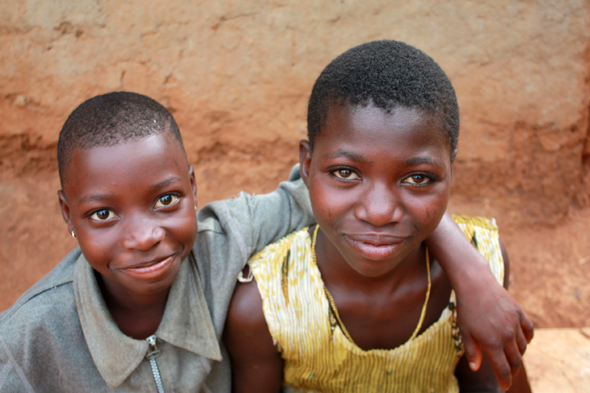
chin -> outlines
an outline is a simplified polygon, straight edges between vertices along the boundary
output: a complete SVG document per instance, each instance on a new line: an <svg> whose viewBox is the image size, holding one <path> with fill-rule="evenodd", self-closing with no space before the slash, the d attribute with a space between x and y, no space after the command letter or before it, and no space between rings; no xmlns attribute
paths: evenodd
<svg viewBox="0 0 590 393"><path fill-rule="evenodd" d="M359 267L358 263L357 266L352 268L359 274L364 277L371 278L377 278L385 275L393 271L400 263L396 263L392 265L388 263L387 266L383 266L385 262L373 261L365 261Z"/></svg>

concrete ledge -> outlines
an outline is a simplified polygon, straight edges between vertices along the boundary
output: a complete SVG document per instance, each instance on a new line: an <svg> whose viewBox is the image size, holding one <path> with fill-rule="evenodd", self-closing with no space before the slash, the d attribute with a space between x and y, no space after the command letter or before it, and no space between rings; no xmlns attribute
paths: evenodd
<svg viewBox="0 0 590 393"><path fill-rule="evenodd" d="M533 393L590 393L590 328L586 328L556 329L537 329L533 340L527 349L524 360L529 380Z"/></svg>

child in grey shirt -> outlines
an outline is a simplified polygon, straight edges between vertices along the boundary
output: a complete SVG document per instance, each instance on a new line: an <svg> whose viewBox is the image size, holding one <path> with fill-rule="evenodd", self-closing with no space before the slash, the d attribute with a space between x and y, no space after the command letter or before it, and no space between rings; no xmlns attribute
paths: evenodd
<svg viewBox="0 0 590 393"><path fill-rule="evenodd" d="M314 222L306 189L295 167L289 179L271 194L253 197L244 193L235 198L211 203L196 213L196 182L192 166L188 164L178 128L171 114L157 102L139 94L119 92L91 98L74 110L62 128L58 145L59 170L62 189L58 193L64 219L79 245L46 276L26 292L11 308L0 314L0 392L97 392L114 390L124 392L229 392L231 388L230 364L220 340L229 302L239 273L252 254L289 233ZM476 339L501 337L493 329L502 320L519 321L523 314L508 295L486 286L479 291L481 298L501 296L492 312L478 309L468 290L479 282L471 277L457 291L459 299L470 310L465 320ZM469 264L463 257L478 258L477 252L462 244L445 244L445 233L458 229L446 224L432 239L431 248L445 268L454 264L457 277L469 277ZM513 334L531 336L530 321L525 317L524 322L513 324ZM513 335L491 349L503 354L505 342L515 345Z"/></svg>

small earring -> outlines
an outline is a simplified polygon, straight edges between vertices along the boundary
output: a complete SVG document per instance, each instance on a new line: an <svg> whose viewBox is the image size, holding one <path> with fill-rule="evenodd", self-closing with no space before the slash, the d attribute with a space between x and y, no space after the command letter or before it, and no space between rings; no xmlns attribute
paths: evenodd
<svg viewBox="0 0 590 393"><path fill-rule="evenodd" d="M196 212L197 210L198 212L198 209L196 205L194 207Z"/></svg>
<svg viewBox="0 0 590 393"><path fill-rule="evenodd" d="M76 238L76 234L74 230L73 230L70 232L72 237L75 238Z"/></svg>

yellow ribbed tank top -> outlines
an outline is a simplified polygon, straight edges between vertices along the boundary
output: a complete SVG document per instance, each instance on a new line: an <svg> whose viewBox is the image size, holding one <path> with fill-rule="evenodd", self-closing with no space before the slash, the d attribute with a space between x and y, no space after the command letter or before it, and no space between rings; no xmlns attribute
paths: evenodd
<svg viewBox="0 0 590 393"><path fill-rule="evenodd" d="M394 349L388 350L377 349L363 350L347 339L331 310L320 272L314 261L309 232L305 229L294 233L267 247L254 256L249 263L263 300L263 310L273 341L285 362L284 377L287 392L359 392L459 392L458 384L453 372L463 351L461 339L456 323L455 299L452 293L449 305L442 313L438 321L412 340ZM499 282L503 282L504 268L499 244L497 227L494 222L483 218L472 218L461 216L452 216L460 228L488 261L492 271Z"/></svg>

